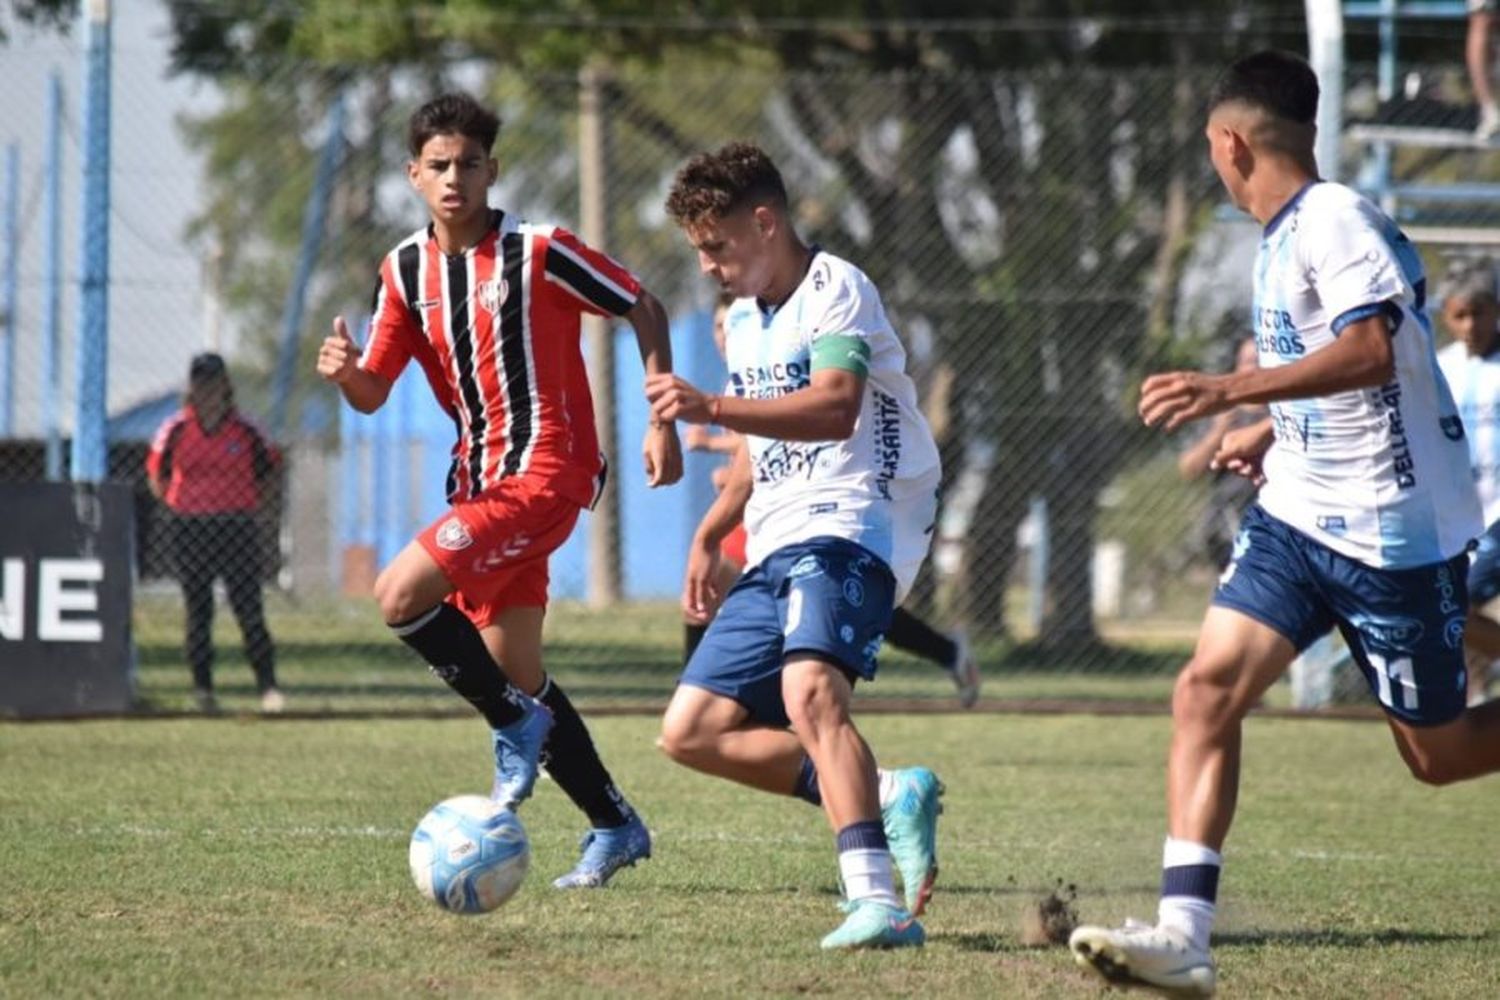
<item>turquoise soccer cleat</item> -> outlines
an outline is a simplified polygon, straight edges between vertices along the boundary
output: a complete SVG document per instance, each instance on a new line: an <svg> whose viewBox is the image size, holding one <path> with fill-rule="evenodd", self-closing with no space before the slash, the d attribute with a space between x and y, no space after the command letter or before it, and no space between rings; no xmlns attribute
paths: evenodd
<svg viewBox="0 0 1500 1000"><path fill-rule="evenodd" d="M925 943L925 930L907 910L864 898L853 902L846 907L848 915L841 925L822 939L821 946L825 950L920 947Z"/></svg>
<svg viewBox="0 0 1500 1000"><path fill-rule="evenodd" d="M639 860L650 858L652 843L650 833L639 817L633 817L629 823L617 828L596 828L589 831L582 840L583 855L573 870L555 880L552 884L555 889L602 888L620 868L632 866Z"/></svg>
<svg viewBox="0 0 1500 1000"><path fill-rule="evenodd" d="M531 795L540 770L540 757L553 723L552 713L545 705L535 699L527 698L526 713L522 718L502 728L492 730L495 761L495 775L491 798L513 809Z"/></svg>
<svg viewBox="0 0 1500 1000"><path fill-rule="evenodd" d="M898 783L898 792L890 802L882 806L882 821L892 858L901 875L907 907L913 916L922 916L931 897L938 870L936 843L937 816L942 812L941 796L945 788L935 774L924 766L896 770L893 775Z"/></svg>

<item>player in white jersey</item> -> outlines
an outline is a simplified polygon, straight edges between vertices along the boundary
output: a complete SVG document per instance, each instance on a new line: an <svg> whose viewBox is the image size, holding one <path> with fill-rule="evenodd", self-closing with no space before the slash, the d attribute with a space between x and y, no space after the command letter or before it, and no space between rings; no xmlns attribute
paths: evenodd
<svg viewBox="0 0 1500 1000"><path fill-rule="evenodd" d="M803 243L792 227L784 184L769 156L755 146L737 143L694 157L677 173L666 207L694 245L704 272L738 297L725 320L730 389L724 396L702 392L679 377L647 378L647 395L657 419L717 424L745 436L726 483L694 535L684 589L685 610L707 616L721 540L744 516L749 567L724 597L666 712L660 746L679 763L761 789L821 804L837 834L840 872L849 904L846 921L822 940L823 948L915 946L926 938L915 918L926 903L936 871L935 828L941 785L926 767L880 772L848 713L854 680L874 678L875 656L895 605L905 595L926 553L936 508L939 456L904 368L905 355L870 280L852 264ZM906 901L894 894L892 855L903 876Z"/></svg>
<svg viewBox="0 0 1500 1000"><path fill-rule="evenodd" d="M1270 403L1270 419L1226 435L1214 462L1265 482L1257 505L1250 509L1199 633L1198 646L1176 681L1168 772L1168 829L1157 923L1078 927L1069 940L1076 959L1113 982L1193 995L1212 995L1217 977L1209 950L1223 846L1234 814L1240 765L1241 721L1302 648L1337 625L1384 709L1398 749L1415 777L1442 785L1500 769L1500 702L1465 710L1462 644L1468 543L1482 529L1462 425L1438 367L1424 304L1426 288L1418 256L1389 218L1348 188L1319 181L1313 153L1318 87L1313 71L1298 56L1263 51L1232 64L1211 91L1206 132L1212 162L1234 203L1265 226L1255 270L1254 318L1260 368L1222 376L1185 371L1154 375L1143 382L1139 411L1146 424L1170 429L1245 403Z"/></svg>
<svg viewBox="0 0 1500 1000"><path fill-rule="evenodd" d="M1484 699L1490 664L1500 658L1500 623L1478 610L1500 594L1500 289L1493 263L1486 258L1457 264L1448 274L1443 291L1442 320L1455 341L1439 352L1438 360L1456 402L1469 446L1473 474L1486 526L1466 575L1471 606L1464 635L1469 655L1468 700L1473 703Z"/></svg>

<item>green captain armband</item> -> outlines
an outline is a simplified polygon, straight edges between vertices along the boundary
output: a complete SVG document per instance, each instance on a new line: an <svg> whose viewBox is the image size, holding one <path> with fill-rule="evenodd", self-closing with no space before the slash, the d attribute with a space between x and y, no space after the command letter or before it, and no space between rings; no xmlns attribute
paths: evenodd
<svg viewBox="0 0 1500 1000"><path fill-rule="evenodd" d="M867 340L851 335L826 335L814 341L811 348L811 370L815 372L821 369L836 368L853 372L863 378L868 376L871 350Z"/></svg>

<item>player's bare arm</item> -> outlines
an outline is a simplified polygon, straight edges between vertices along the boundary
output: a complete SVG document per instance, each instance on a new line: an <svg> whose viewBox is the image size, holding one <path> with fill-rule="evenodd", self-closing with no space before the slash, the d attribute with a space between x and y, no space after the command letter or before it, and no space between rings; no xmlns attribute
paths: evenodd
<svg viewBox="0 0 1500 1000"><path fill-rule="evenodd" d="M788 441L820 441L843 440L851 436L863 402L865 377L842 368L828 368L814 371L808 386L775 399L751 399L705 393L678 376L661 376L647 379L647 396L658 419L681 420L691 423L715 423L730 430Z"/></svg>
<svg viewBox="0 0 1500 1000"><path fill-rule="evenodd" d="M1349 390L1383 385L1394 376L1394 358L1389 321L1381 314L1349 323L1331 345L1290 364L1274 368L1262 368L1213 376L1196 372L1173 372L1149 376L1143 383L1138 413L1145 424L1169 431L1189 422L1243 403L1260 403L1325 396Z"/></svg>
<svg viewBox="0 0 1500 1000"><path fill-rule="evenodd" d="M321 377L337 385L346 400L357 410L363 413L372 413L385 403L392 384L384 377L359 367L360 347L352 338L342 317L337 315L333 321L333 333L325 339L320 347L315 369Z"/></svg>
<svg viewBox="0 0 1500 1000"><path fill-rule="evenodd" d="M706 622L721 600L716 583L720 554L720 543L742 520L744 508L752 492L753 480L748 448L741 441L730 463L722 489L702 519L690 544L688 561L685 572L682 605L685 613L693 622Z"/></svg>
<svg viewBox="0 0 1500 1000"><path fill-rule="evenodd" d="M642 289L635 304L625 316L635 331L644 368L648 377L672 372L672 361L667 314L659 300L647 290ZM648 483L651 487L670 485L681 479L683 468L681 446L672 422L654 418L648 427L643 445L643 459Z"/></svg>

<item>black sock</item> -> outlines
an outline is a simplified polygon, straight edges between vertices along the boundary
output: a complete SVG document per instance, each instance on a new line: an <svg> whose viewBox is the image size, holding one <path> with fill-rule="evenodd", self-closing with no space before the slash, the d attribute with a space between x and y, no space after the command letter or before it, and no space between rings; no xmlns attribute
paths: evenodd
<svg viewBox="0 0 1500 1000"><path fill-rule="evenodd" d="M885 636L886 641L895 646L931 660L948 669L953 669L958 651L955 642L906 610L899 607L893 610L890 624Z"/></svg>
<svg viewBox="0 0 1500 1000"><path fill-rule="evenodd" d="M702 640L706 632L708 626L704 624L684 623L684 646L683 663L684 667L691 659Z"/></svg>
<svg viewBox="0 0 1500 1000"><path fill-rule="evenodd" d="M591 825L597 828L610 828L623 826L636 816L602 763L584 722L563 690L549 677L536 697L552 710L554 724L542 752L542 762L554 781L587 816Z"/></svg>
<svg viewBox="0 0 1500 1000"><path fill-rule="evenodd" d="M472 621L451 604L443 603L407 622L390 625L392 631L427 662L431 671L472 704L486 719L493 728L500 728L521 719L525 713L520 700L522 693L511 685L492 657Z"/></svg>

